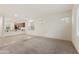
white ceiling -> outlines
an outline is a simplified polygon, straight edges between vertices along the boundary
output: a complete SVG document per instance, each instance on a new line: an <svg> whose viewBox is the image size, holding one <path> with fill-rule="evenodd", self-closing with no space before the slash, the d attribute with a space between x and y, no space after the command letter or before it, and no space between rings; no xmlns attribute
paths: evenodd
<svg viewBox="0 0 79 59"><path fill-rule="evenodd" d="M64 12L67 11L72 10L73 5L69 4L35 4L37 5L33 4L28 4L30 5L26 4L21 4L17 5L19 4L15 4L13 5L0 5L0 15L9 16L14 16L14 14L17 14L21 16L25 16L33 18L45 16L48 14L48 15L51 14L60 12Z"/></svg>

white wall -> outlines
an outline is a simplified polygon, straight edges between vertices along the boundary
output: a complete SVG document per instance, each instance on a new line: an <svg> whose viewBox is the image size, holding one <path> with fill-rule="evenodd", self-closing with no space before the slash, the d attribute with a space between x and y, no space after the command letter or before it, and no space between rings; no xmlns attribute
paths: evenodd
<svg viewBox="0 0 79 59"><path fill-rule="evenodd" d="M76 30L77 30L76 26L77 28L76 23L77 18L75 17L79 16L77 14L77 10L79 7L78 8L79 5L74 5L72 13L72 41L74 45L78 52L79 54L79 36L77 36Z"/></svg>
<svg viewBox="0 0 79 59"><path fill-rule="evenodd" d="M26 33L32 35L42 36L52 38L60 39L67 40L71 40L71 36L72 32L71 34L72 29L71 24L71 11L66 11L68 12L59 13L51 15L44 17L36 19L32 19L34 20L35 30L33 31L29 31L28 29ZM70 23L64 23L61 19L66 16L69 16L70 18ZM42 21L42 22L41 23L41 21Z"/></svg>

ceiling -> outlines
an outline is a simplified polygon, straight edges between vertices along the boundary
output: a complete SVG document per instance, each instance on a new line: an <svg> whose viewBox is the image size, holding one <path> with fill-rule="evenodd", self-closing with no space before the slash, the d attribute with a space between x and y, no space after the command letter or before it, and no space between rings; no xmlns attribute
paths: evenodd
<svg viewBox="0 0 79 59"><path fill-rule="evenodd" d="M21 16L25 16L29 17L34 18L45 16L51 14L58 13L59 12L63 12L67 11L72 10L73 5L69 4L10 4L12 5L8 4L6 5L5 3L4 5L0 5L0 15L9 16L15 16L13 15L17 14Z"/></svg>

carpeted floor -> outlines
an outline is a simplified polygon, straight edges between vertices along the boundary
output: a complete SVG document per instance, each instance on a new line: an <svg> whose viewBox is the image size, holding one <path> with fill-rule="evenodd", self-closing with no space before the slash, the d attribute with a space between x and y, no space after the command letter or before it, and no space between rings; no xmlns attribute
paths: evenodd
<svg viewBox="0 0 79 59"><path fill-rule="evenodd" d="M72 43L73 42L62 40L60 40L48 38L33 36L23 35L19 35L17 36L8 37L2 38L0 40L0 53L3 54L76 54L77 53Z"/></svg>

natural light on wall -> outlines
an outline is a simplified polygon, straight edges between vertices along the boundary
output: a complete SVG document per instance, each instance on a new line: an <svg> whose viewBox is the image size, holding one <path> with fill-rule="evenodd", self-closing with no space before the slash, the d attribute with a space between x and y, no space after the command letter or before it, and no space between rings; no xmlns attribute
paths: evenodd
<svg viewBox="0 0 79 59"><path fill-rule="evenodd" d="M70 21L70 17L68 16L66 16L61 19L64 23L69 23Z"/></svg>

